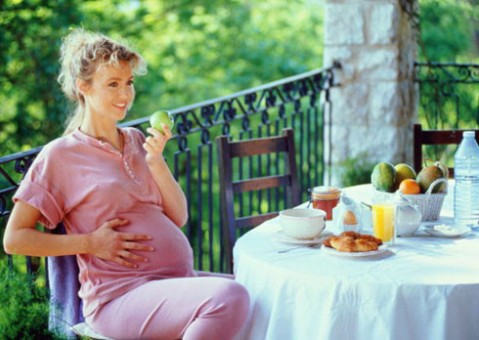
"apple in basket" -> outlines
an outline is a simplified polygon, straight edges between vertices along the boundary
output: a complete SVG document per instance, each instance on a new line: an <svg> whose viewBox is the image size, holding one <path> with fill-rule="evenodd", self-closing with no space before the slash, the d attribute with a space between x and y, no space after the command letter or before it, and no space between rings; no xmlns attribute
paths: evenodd
<svg viewBox="0 0 479 340"><path fill-rule="evenodd" d="M280 211L278 219L282 230L287 236L297 239L312 239L320 236L325 227L326 212L322 210L318 209L297 208L295 209L288 209Z"/></svg>

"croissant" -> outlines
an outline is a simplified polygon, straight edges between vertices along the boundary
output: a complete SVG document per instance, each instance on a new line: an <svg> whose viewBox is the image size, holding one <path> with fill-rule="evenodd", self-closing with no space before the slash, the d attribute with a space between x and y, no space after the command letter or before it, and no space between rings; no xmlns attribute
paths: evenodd
<svg viewBox="0 0 479 340"><path fill-rule="evenodd" d="M355 240L355 251L358 252L364 252L373 251L377 250L379 246L378 245L377 243L373 241L369 241L365 239L360 238Z"/></svg>
<svg viewBox="0 0 479 340"><path fill-rule="evenodd" d="M359 238L360 239L361 239L373 242L377 244L379 246L383 244L382 240L372 235L362 234L361 234Z"/></svg>
<svg viewBox="0 0 479 340"><path fill-rule="evenodd" d="M377 250L382 243L380 239L375 237L371 235L363 234L351 231L346 231L348 232L344 232L338 236L332 236L327 238L323 241L323 245L327 247L333 248L339 251L344 252L365 252Z"/></svg>
<svg viewBox="0 0 479 340"><path fill-rule="evenodd" d="M355 252L355 239L349 236L344 236L346 237L333 237L330 242L332 247L333 248L340 251L347 252Z"/></svg>
<svg viewBox="0 0 479 340"><path fill-rule="evenodd" d="M353 238L356 239L364 239L369 241L374 242L379 246L380 245L382 245L382 240L372 235L366 234L362 234L357 232L351 231L345 231L338 236L340 237L344 237L348 236Z"/></svg>

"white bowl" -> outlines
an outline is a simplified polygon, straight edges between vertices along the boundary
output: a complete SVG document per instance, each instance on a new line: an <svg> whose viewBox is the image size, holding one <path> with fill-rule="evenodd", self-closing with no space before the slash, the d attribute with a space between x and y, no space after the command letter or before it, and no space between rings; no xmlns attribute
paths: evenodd
<svg viewBox="0 0 479 340"><path fill-rule="evenodd" d="M319 236L325 228L325 222L326 212L322 210L318 209L296 208L298 209L288 209L280 211L278 219L281 226L282 230L286 235L296 239L311 239Z"/></svg>

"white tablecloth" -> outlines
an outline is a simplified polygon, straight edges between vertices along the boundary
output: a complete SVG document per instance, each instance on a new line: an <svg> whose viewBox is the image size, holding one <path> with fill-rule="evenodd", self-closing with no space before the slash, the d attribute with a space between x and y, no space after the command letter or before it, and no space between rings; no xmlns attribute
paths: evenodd
<svg viewBox="0 0 479 340"><path fill-rule="evenodd" d="M419 233L416 237L397 239L396 244L385 253L375 256L360 258L347 258L329 254L318 248L301 247L281 254L277 251L295 247L277 241L279 226L272 220L241 236L234 247L234 266L237 280L245 286L250 294L252 304L249 322L240 334L239 339L269 340L338 339L386 340L390 339L447 340L479 339L479 232L474 232L459 238L438 238ZM368 185L351 189L351 196L367 198ZM449 197L444 207L447 212L451 202Z"/></svg>

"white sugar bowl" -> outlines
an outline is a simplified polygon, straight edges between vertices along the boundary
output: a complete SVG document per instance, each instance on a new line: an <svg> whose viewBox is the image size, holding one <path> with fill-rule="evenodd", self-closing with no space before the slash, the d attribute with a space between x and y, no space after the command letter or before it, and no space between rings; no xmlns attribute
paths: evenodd
<svg viewBox="0 0 479 340"><path fill-rule="evenodd" d="M410 202L408 199L398 192L395 199L396 211L396 216L395 220L396 230L397 236L404 237L410 237L414 235L420 226L422 217L422 214L418 207Z"/></svg>
<svg viewBox="0 0 479 340"><path fill-rule="evenodd" d="M288 236L297 239L312 239L320 236L325 227L326 212L322 210L318 209L297 208L295 209L288 209L280 211L278 218L278 221L281 226L282 231Z"/></svg>

